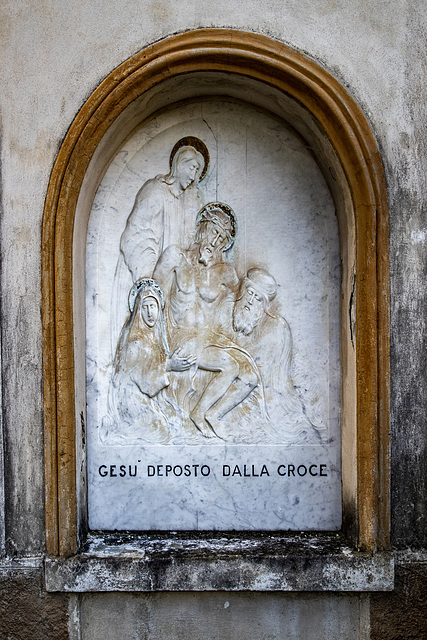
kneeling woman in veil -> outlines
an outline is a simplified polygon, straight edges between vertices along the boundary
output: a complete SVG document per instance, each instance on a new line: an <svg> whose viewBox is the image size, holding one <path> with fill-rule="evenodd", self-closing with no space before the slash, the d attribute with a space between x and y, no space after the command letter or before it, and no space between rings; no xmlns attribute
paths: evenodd
<svg viewBox="0 0 427 640"><path fill-rule="evenodd" d="M157 282L150 278L142 278L135 283L129 294L129 304L130 314L122 329L116 351L108 397L108 416L104 416L101 437L105 442L132 442L137 441L158 444L167 443L170 438L166 417L160 407L157 397L160 392L169 385L168 371L185 371L193 365L196 359L191 356L185 357L179 356L179 350L171 355L167 339L164 315L165 301L163 291Z"/></svg>

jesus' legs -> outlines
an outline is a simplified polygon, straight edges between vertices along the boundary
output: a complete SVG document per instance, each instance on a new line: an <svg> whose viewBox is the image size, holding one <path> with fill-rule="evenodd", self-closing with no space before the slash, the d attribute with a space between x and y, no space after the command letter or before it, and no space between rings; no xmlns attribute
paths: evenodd
<svg viewBox="0 0 427 640"><path fill-rule="evenodd" d="M210 408L205 417L207 421L214 430L218 425L219 421L230 411L244 401L247 397L256 387L259 381L252 364L246 360L245 356L239 356L239 376L235 379L233 383L215 405Z"/></svg>
<svg viewBox="0 0 427 640"><path fill-rule="evenodd" d="M227 350L212 346L203 349L198 360L199 368L218 373L207 386L191 414L191 418L201 432L205 435L211 435L211 430L215 431L215 423L231 410L243 401L258 384L258 379L252 367L243 355L237 352L232 356Z"/></svg>
<svg viewBox="0 0 427 640"><path fill-rule="evenodd" d="M197 363L199 368L208 371L216 373L215 377L210 381L204 390L197 404L192 411L190 417L200 431L208 437L212 437L212 428L206 421L205 416L207 412L226 392L239 373L239 366L235 359L226 351L217 347L211 346L202 350L198 358Z"/></svg>

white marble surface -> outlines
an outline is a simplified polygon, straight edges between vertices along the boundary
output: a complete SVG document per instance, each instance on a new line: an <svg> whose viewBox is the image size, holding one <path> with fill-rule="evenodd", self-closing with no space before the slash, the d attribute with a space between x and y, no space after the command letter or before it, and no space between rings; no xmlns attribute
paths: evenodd
<svg viewBox="0 0 427 640"><path fill-rule="evenodd" d="M87 248L87 398L89 509L90 527L105 529L339 529L341 524L340 435L339 412L340 385L339 366L339 267L338 234L333 204L325 183L311 155L299 139L278 120L242 104L212 100L186 105L152 119L128 140L112 162L98 189L89 222ZM232 207L238 219L237 242L227 258L242 278L251 267L259 267L273 275L279 287L270 311L287 321L293 338L293 378L310 419L323 428L306 430L301 438L295 438L295 415L282 413L279 400L269 421L256 404L248 402L226 415L216 438L205 439L186 416L167 414L169 435L166 444L160 445L139 426L109 433L101 426L108 411L108 392L117 337L112 330L112 316L119 313L119 326L126 320L126 307L110 310L121 237L137 193L146 180L168 172L169 154L176 140L187 135L197 136L207 144L211 159L206 179L200 185L204 202L223 201ZM210 476L147 476L147 465L208 465ZM276 472L279 464L312 465L313 475L282 477ZM223 476L223 465L238 466L243 475L245 463L248 477ZM128 477L129 466L138 468L136 476ZM258 478L264 463L269 473ZM120 478L121 464L128 474ZM132 283L130 276L124 294Z"/></svg>
<svg viewBox="0 0 427 640"><path fill-rule="evenodd" d="M340 528L340 472L336 465L336 456L331 446L291 446L177 446L126 447L98 447L89 467L89 484L93 498L89 506L89 524L92 529L175 530L332 530Z"/></svg>

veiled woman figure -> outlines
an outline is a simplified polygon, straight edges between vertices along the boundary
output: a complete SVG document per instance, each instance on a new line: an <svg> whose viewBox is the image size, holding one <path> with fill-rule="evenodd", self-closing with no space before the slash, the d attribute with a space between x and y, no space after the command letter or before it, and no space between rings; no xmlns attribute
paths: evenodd
<svg viewBox="0 0 427 640"><path fill-rule="evenodd" d="M157 395L169 385L168 371L185 371L194 364L194 358L180 356L178 351L171 355L168 344L164 315L165 301L163 291L157 282L151 278L140 278L132 288L129 295L129 306L130 314L122 329L116 351L108 397L108 415L104 417L102 428L102 439L107 442L116 441L136 440L156 444L167 443L170 438L166 417L160 407Z"/></svg>

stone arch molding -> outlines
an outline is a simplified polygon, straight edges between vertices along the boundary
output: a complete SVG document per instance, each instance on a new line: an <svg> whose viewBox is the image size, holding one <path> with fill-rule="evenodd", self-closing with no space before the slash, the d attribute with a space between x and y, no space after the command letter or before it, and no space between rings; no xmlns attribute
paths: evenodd
<svg viewBox="0 0 427 640"><path fill-rule="evenodd" d="M147 47L114 70L91 95L74 120L61 147L51 175L44 211L42 265L46 502L46 539L48 554L66 556L75 553L86 530L84 463L85 411L84 378L84 251L87 222L96 188L113 155L126 138L142 121L174 102L207 95L238 97L261 107L289 122L307 140L333 194L339 223L342 270L341 315L343 506L344 532L356 548L373 551L389 548L388 381L389 377L388 276L388 213L383 166L376 141L363 112L341 84L318 64L281 43L260 35L221 29L203 29L176 35Z"/></svg>

